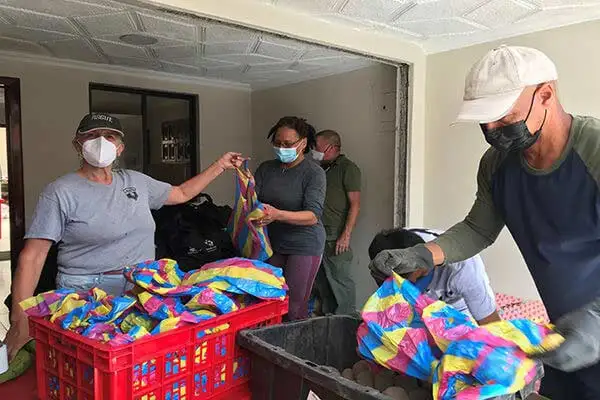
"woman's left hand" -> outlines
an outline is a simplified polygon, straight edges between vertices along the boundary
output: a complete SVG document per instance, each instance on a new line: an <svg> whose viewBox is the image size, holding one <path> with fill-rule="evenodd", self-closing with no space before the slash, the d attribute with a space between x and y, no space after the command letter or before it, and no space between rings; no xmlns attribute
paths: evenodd
<svg viewBox="0 0 600 400"><path fill-rule="evenodd" d="M228 152L221 156L217 163L223 170L237 168L241 167L242 163L246 160L241 153L233 152Z"/></svg>
<svg viewBox="0 0 600 400"><path fill-rule="evenodd" d="M256 221L256 225L261 226L265 226L279 219L279 218L281 211L278 209L268 204L263 204L264 208L264 216Z"/></svg>

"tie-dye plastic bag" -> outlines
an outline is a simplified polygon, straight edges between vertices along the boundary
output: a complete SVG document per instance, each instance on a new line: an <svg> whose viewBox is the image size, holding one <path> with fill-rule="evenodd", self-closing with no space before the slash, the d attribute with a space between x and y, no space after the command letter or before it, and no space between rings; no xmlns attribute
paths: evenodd
<svg viewBox="0 0 600 400"><path fill-rule="evenodd" d="M359 351L362 356L388 369L397 371L419 379L432 381L433 385L433 396L435 400L481 400L517 392L536 378L537 364L527 356L555 348L562 342L563 338L552 330L551 326L543 325L527 320L500 321L479 327L473 319L441 301L435 301L423 294L408 281L395 274L392 278L388 279L367 302L362 313L363 321L357 333Z"/></svg>
<svg viewBox="0 0 600 400"><path fill-rule="evenodd" d="M256 260L264 261L270 258L273 253L268 236L267 227L256 226L255 222L264 216L264 207L258 200L256 191L254 178L248 167L248 161L245 161L242 167L236 169L236 190L234 207L228 225L228 231L230 234L234 245L243 257Z"/></svg>

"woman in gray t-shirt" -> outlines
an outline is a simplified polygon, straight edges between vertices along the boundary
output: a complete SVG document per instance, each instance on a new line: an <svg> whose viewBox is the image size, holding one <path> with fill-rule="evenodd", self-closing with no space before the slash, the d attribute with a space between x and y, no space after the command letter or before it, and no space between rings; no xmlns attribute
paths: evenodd
<svg viewBox="0 0 600 400"><path fill-rule="evenodd" d="M266 215L258 224L269 225L268 234L275 254L267 261L273 265L282 267L289 289L289 319L294 320L308 317L308 301L317 271L320 265L325 243L325 231L321 220L326 188L325 172L320 165L305 156L315 144L315 129L304 120L296 117L283 117L270 131L268 137L271 141L277 159L263 162L258 168L255 175L258 198L265 206Z"/></svg>
<svg viewBox="0 0 600 400"><path fill-rule="evenodd" d="M6 341L11 355L15 354L28 340L27 318L19 306L21 301L33 295L49 250L53 243L58 243L58 266L57 287L79 290L87 290L98 287L113 295L120 295L125 290L126 282L122 272L123 267L155 258L154 236L155 224L150 211L164 206L184 203L197 196L206 186L227 169L239 167L243 160L239 153L227 153L198 175L178 186L158 181L138 172L130 170L113 170L113 162L124 150L123 131L119 120L113 116L101 113L93 113L85 116L79 124L73 143L82 160L82 167L75 172L64 176L49 184L41 194L21 253L12 288L12 305L11 326Z"/></svg>

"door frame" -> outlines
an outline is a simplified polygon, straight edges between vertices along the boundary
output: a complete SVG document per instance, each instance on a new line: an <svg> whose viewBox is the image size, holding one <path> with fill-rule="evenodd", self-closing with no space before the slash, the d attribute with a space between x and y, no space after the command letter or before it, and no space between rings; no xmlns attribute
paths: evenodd
<svg viewBox="0 0 600 400"><path fill-rule="evenodd" d="M17 266L19 254L23 248L25 231L24 188L22 135L21 122L21 105L20 82L20 78L4 77L0 77L0 85L4 87L5 107L5 113L7 133L7 150L8 172L9 180L8 184L9 192L9 210L11 231L10 234L10 243L11 249L10 253L11 269L14 272Z"/></svg>
<svg viewBox="0 0 600 400"><path fill-rule="evenodd" d="M190 141L190 145L192 150L190 155L191 177L197 175L200 169L199 150L199 120L198 116L199 110L198 103L199 105L198 95L191 94L130 87L90 82L88 91L89 113L92 109L92 91L94 90L115 92L141 95L142 99L141 104L142 125L143 133L144 159L143 172L147 174L146 167L146 162L149 158L149 153L150 147L148 141L149 135L145 113L147 96L186 100L189 101L189 113L191 134Z"/></svg>

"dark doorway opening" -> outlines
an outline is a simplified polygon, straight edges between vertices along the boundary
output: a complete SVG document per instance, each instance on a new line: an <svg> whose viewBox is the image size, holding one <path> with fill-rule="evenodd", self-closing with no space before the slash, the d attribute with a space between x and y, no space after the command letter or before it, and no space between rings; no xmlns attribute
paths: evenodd
<svg viewBox="0 0 600 400"><path fill-rule="evenodd" d="M23 163L21 121L20 82L18 78L0 77L0 331L8 329L8 310L4 306L3 301L10 291L11 279L17 266L18 257L23 245L25 230Z"/></svg>
<svg viewBox="0 0 600 400"><path fill-rule="evenodd" d="M120 160L121 167L140 171L156 179L177 185L196 175L198 168L198 120L197 109L198 99L195 95L115 86L93 83L89 86L90 112L106 112L119 118L123 125L127 150L124 159Z"/></svg>

